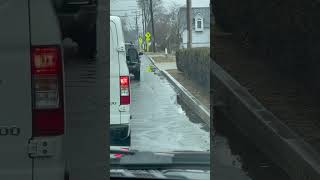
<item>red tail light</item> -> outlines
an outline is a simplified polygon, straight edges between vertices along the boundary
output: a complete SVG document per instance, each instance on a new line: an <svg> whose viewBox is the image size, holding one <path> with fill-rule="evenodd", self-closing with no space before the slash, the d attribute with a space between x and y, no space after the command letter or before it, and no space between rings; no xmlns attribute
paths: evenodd
<svg viewBox="0 0 320 180"><path fill-rule="evenodd" d="M38 47L32 47L31 52L32 83L33 103L33 136L41 136L60 135L64 133L64 109L63 86L63 76L62 65L61 52L59 46L40 46Z"/></svg>
<svg viewBox="0 0 320 180"><path fill-rule="evenodd" d="M121 105L125 105L130 104L130 81L129 76L120 76L120 103Z"/></svg>

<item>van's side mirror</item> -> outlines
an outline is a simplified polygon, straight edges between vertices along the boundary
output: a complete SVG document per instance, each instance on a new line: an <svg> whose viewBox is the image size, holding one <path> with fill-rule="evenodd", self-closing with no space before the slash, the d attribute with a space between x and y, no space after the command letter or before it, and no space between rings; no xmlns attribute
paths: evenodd
<svg viewBox="0 0 320 180"><path fill-rule="evenodd" d="M143 52L139 52L139 56L144 54L143 53Z"/></svg>

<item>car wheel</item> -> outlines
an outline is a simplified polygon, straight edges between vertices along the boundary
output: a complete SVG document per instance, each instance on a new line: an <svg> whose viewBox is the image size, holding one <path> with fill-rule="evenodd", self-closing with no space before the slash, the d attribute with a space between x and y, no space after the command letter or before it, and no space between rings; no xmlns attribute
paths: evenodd
<svg viewBox="0 0 320 180"><path fill-rule="evenodd" d="M135 79L138 80L140 80L140 71L136 71L134 75L135 75Z"/></svg>
<svg viewBox="0 0 320 180"><path fill-rule="evenodd" d="M124 146L131 146L131 133L126 139L122 140L122 141L121 145Z"/></svg>
<svg viewBox="0 0 320 180"><path fill-rule="evenodd" d="M64 174L64 180L69 180L70 176L68 171L65 171Z"/></svg>
<svg viewBox="0 0 320 180"><path fill-rule="evenodd" d="M69 167L67 161L65 164L64 176L64 180L69 180L70 178Z"/></svg>

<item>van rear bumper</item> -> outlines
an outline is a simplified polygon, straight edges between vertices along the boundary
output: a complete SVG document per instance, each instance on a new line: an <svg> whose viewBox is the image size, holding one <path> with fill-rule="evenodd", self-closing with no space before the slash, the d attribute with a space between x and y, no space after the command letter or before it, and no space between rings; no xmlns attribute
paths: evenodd
<svg viewBox="0 0 320 180"><path fill-rule="evenodd" d="M110 132L111 139L123 139L127 138L130 134L130 128L129 124L113 124L115 125L110 125L110 130L111 134Z"/></svg>

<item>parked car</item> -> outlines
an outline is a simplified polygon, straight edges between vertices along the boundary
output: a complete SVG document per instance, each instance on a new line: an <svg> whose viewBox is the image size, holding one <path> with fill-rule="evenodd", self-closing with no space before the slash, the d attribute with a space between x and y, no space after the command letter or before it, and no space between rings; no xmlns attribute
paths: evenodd
<svg viewBox="0 0 320 180"><path fill-rule="evenodd" d="M0 179L5 180L9 179L14 180L20 179L29 180L41 179L54 180L60 180L64 179L65 173L65 160L63 154L63 143L66 133L65 124L64 73L61 34L58 20L51 0L30 0L26 1L0 1L0 20L1 22L0 45L0 142L1 146L0 151Z"/></svg>
<svg viewBox="0 0 320 180"><path fill-rule="evenodd" d="M119 145L130 146L131 142L130 129L130 103L131 99L130 94L130 79L128 67L126 63L126 53L125 48L124 37L120 18L115 16L110 16L110 120L111 138L111 142L115 142L114 146L115 145Z"/></svg>
<svg viewBox="0 0 320 180"><path fill-rule="evenodd" d="M136 48L133 47L135 46L130 46L127 51L127 55L126 57L127 63L129 70L130 73L134 74L136 80L140 80L140 67L141 63L139 54Z"/></svg>
<svg viewBox="0 0 320 180"><path fill-rule="evenodd" d="M126 53L127 51L130 47L134 47L135 46L131 43L126 42L125 45L125 47Z"/></svg>

